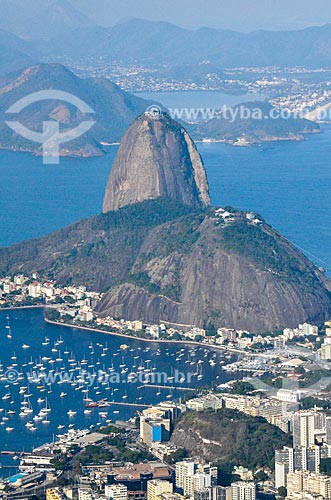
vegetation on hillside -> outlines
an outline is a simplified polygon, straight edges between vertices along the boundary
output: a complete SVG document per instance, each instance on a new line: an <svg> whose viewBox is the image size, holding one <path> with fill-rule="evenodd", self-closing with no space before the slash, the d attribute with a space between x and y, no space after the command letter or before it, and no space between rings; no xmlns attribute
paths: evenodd
<svg viewBox="0 0 331 500"><path fill-rule="evenodd" d="M327 399L322 399L315 397L309 396L300 400L300 408L307 410L315 407L322 408L326 410L330 410L331 408L331 401Z"/></svg>
<svg viewBox="0 0 331 500"><path fill-rule="evenodd" d="M92 445L88 445L84 450L78 457L79 462L83 465L92 464L97 464L106 462L112 460L114 456L112 452L103 448L100 446Z"/></svg>
<svg viewBox="0 0 331 500"><path fill-rule="evenodd" d="M234 394L243 395L248 395L255 391L255 387L250 383L245 381L235 381L231 386L230 392Z"/></svg>
<svg viewBox="0 0 331 500"><path fill-rule="evenodd" d="M18 272L31 276L36 271L42 279L53 279L60 285L84 285L90 290L103 292L114 291L115 302L121 294L121 305L127 317L142 318L151 322L167 319L174 322L188 323L195 316L195 322L204 326L209 334L215 334L218 325L241 322L241 310L247 302L252 307L248 329L255 330L281 326L295 315L300 316L304 305L309 316L320 317L331 309L330 294L311 263L293 246L264 223L260 227L250 224L243 213L236 211L234 223L224 223L215 216L215 210L211 207L204 210L193 210L169 199L159 198L128 206L116 211L98 215L78 222L66 228L39 239L17 244L9 248L0 249L0 275L12 275ZM165 306L166 310L161 311L156 301L148 300L148 294L154 294L178 303ZM270 284L268 294L274 295L272 311L263 296L266 281ZM193 282L199 285L199 298L194 311L189 311L194 298ZM106 295L98 311L112 307L110 295ZM238 284L235 294L227 295L227 283L231 286L235 278ZM293 296L302 296L302 303L297 306L293 301ZM140 292L140 300L135 302L135 295L139 288L145 290L146 294ZM283 313L285 300L289 300L291 310ZM210 283L214 283L215 296L211 294ZM238 306L238 312L229 314L227 309L232 310ZM216 277L221 286L216 286ZM148 304L148 310L141 304Z"/></svg>
<svg viewBox="0 0 331 500"><path fill-rule="evenodd" d="M264 270L271 270L276 273L279 277L296 282L304 280L307 284L314 285L314 279L311 273L307 272L306 268L294 253L290 254L284 243L283 239L277 236L277 233L249 224L243 219L239 219L234 223L227 226L222 230L222 240L221 245L226 251L233 252L246 258L253 262L260 268Z"/></svg>
<svg viewBox="0 0 331 500"><path fill-rule="evenodd" d="M175 444L184 449L189 453L220 464L220 468L224 468L225 464L229 467L240 465L256 470L258 467L267 466L274 469L274 450L291 444L291 437L283 432L277 427L270 424L262 417L253 417L237 411L228 409L222 409L217 411L189 412L182 416L177 423L172 439Z"/></svg>
<svg viewBox="0 0 331 500"><path fill-rule="evenodd" d="M278 111L267 102L259 101L234 105L231 111L234 115L230 116L229 112L221 114L214 118L208 121L189 125L189 131L195 139L209 138L225 140L231 142L244 138L248 142L258 142L288 138L295 136L299 138L303 133L316 132L320 130L319 125L306 119L300 119L292 114L285 118L276 115L275 119L270 119L270 116L274 116ZM246 115L241 114L245 108Z"/></svg>
<svg viewBox="0 0 331 500"><path fill-rule="evenodd" d="M55 280L60 284L82 284L94 290L105 291L110 287L117 285L128 280L133 266L142 245L151 230L167 222L179 219L191 212L189 208L185 207L174 201L160 198L125 207L117 211L98 215L78 222L37 240L32 240L14 245L8 249L0 249L0 275L3 276L14 273L18 270L29 275L36 270L41 277Z"/></svg>

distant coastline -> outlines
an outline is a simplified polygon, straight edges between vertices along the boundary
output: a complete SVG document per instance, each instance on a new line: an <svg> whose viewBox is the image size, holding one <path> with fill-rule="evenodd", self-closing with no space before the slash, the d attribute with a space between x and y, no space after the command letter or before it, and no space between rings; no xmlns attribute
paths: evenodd
<svg viewBox="0 0 331 500"><path fill-rule="evenodd" d="M292 134L292 136L269 136L265 139L261 138L248 138L244 140L240 141L238 137L235 141L235 139L228 139L222 138L218 139L210 137L207 137L203 139L195 139L195 143L201 143L205 144L216 143L221 143L236 147L242 147L259 146L257 147L268 146L268 144L274 146L274 142L300 142L305 140L306 135L310 134L321 133L321 130L312 130L314 131L304 132L301 134Z"/></svg>
<svg viewBox="0 0 331 500"><path fill-rule="evenodd" d="M201 139L192 134L195 143L223 143L231 146L240 147L244 147L255 146L269 143L286 142L300 142L306 139L304 138L311 134L321 133L321 130L313 130L309 131L303 131L299 134L293 133L287 136L282 136L272 135L264 137L248 137L243 141L238 137L229 139L224 137L218 138L214 138L212 134ZM69 158L73 159L77 158L82 159L91 159L106 156L108 151L101 149L97 149L94 151L85 152L84 150L68 149L65 152L60 150L59 157L62 158ZM21 153L31 155L37 157L41 157L43 154L33 149L18 148L14 146L6 145L0 145L0 150L16 153ZM100 141L100 147L103 148L118 146L121 142L113 142L111 143ZM184 127L188 126L188 122L183 122Z"/></svg>

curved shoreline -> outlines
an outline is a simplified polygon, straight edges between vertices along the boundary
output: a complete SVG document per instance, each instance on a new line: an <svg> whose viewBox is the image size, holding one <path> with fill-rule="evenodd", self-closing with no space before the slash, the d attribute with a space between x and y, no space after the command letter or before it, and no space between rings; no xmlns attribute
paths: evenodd
<svg viewBox="0 0 331 500"><path fill-rule="evenodd" d="M44 318L45 322L51 324L58 326L62 326L70 328L79 329L88 331L93 332L103 333L107 335L111 335L126 338L131 340L135 340L150 343L161 343L176 344L195 345L225 351L231 351L231 349L228 349L222 346L211 345L209 344L205 344L201 342L181 340L152 339L148 339L134 336L122 333L87 327L65 323L55 321Z"/></svg>
<svg viewBox="0 0 331 500"><path fill-rule="evenodd" d="M195 341L183 340L149 339L141 337L136 337L128 334L111 331L108 331L96 328L82 326L54 321L44 317L44 321L49 324L52 324L56 326L63 326L69 328L78 329L92 332L96 332L105 334L148 343L155 343L178 344L189 346L189 345L193 345L230 353L253 356L259 354L244 351L234 348L225 347L221 345L209 344ZM47 305L28 306L18 306L14 307L0 308L0 311L36 309L56 308L59 305Z"/></svg>
<svg viewBox="0 0 331 500"><path fill-rule="evenodd" d="M3 307L5 308L0 307L0 312L3 311L17 310L22 309L41 309L50 306L40 305L32 305L30 306L21 306L7 307Z"/></svg>
<svg viewBox="0 0 331 500"><path fill-rule="evenodd" d="M3 311L17 310L24 309L43 309L50 308L55 309L61 305L62 304L42 304L38 305L32 305L20 306L4 307L0 307L0 312Z"/></svg>
<svg viewBox="0 0 331 500"><path fill-rule="evenodd" d="M240 350L240 349L225 347L221 345L206 344L201 342L182 340L151 339L148 339L140 337L136 337L127 334L116 332L107 331L100 329L81 326L75 325L68 323L64 323L58 322L44 318L44 322L58 326L64 326L69 328L85 330L91 332L96 332L115 336L143 342L153 343L179 344L188 346L192 345L216 350L235 354L240 354L244 356L257 356L262 355L259 353L254 353Z"/></svg>

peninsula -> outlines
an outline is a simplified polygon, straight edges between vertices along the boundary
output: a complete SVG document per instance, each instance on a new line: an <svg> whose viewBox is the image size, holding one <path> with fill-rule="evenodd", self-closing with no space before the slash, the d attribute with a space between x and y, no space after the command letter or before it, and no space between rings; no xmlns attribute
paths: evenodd
<svg viewBox="0 0 331 500"><path fill-rule="evenodd" d="M81 221L48 236L0 249L0 271L3 276L19 273L30 275L35 272L47 279L53 279L60 285L84 286L91 291L105 293L96 307L97 315L116 317L153 324L187 324L206 329L224 327L258 332L293 327L306 321L323 322L331 316L331 284L323 273L318 269L291 243L271 228L259 214L241 212L230 207L212 207L209 203L208 186L202 160L186 130L163 112L159 116L145 112L130 127L122 142L111 172L104 199L104 213Z"/></svg>

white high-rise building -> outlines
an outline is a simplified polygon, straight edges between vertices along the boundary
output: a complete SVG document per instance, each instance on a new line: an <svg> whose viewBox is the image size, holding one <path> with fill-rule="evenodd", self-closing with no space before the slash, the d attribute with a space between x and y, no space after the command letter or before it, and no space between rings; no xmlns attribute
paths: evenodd
<svg viewBox="0 0 331 500"><path fill-rule="evenodd" d="M326 443L329 445L331 445L331 417L329 416L327 416L325 420L326 436Z"/></svg>
<svg viewBox="0 0 331 500"><path fill-rule="evenodd" d="M306 492L312 494L321 495L325 499L331 499L331 478L325 475L321 474L314 473L307 471L296 471L288 474L287 487L288 496L291 497L301 492Z"/></svg>
<svg viewBox="0 0 331 500"><path fill-rule="evenodd" d="M231 500L255 500L256 498L256 490L255 483L253 482L240 481L232 483L231 488Z"/></svg>
<svg viewBox="0 0 331 500"><path fill-rule="evenodd" d="M147 500L158 500L159 496L165 493L173 493L173 485L169 481L163 480L159 480L155 479L157 480L151 480L147 482Z"/></svg>
<svg viewBox="0 0 331 500"><path fill-rule="evenodd" d="M307 323L303 323L305 324L299 325L299 329L301 329L303 333L304 336L308 336L312 335L317 336L318 334L318 328L316 325L312 325Z"/></svg>
<svg viewBox="0 0 331 500"><path fill-rule="evenodd" d="M275 486L278 488L287 485L287 477L288 473L296 471L309 471L317 474L320 470L320 465L321 459L331 458L331 445L325 443L322 445L314 445L308 448L304 447L299 447L293 448L285 447L281 450L276 450L275 455Z"/></svg>
<svg viewBox="0 0 331 500"><path fill-rule="evenodd" d="M34 298L38 298L41 294L42 293L41 288L41 283L35 282L33 282L29 284L28 289L28 295Z"/></svg>
<svg viewBox="0 0 331 500"><path fill-rule="evenodd" d="M275 455L275 484L276 488L282 487L286 487L286 480L288 472L293 472L294 468L294 449L289 447L285 447L281 450L276 450Z"/></svg>
<svg viewBox="0 0 331 500"><path fill-rule="evenodd" d="M13 291L14 287L13 283L9 281L3 284L3 290L5 294L9 294Z"/></svg>
<svg viewBox="0 0 331 500"><path fill-rule="evenodd" d="M194 483L193 488L194 486L194 491L199 490L200 490L211 487L211 475L207 473L203 472L196 472L194 476Z"/></svg>
<svg viewBox="0 0 331 500"><path fill-rule="evenodd" d="M184 495L188 497L192 497L195 491L199 491L211 487L212 483L212 479L210 474L205 472L197 472L193 475L189 475L185 477L183 491Z"/></svg>
<svg viewBox="0 0 331 500"><path fill-rule="evenodd" d="M94 491L90 488L79 488L78 491L78 500L95 500L96 495Z"/></svg>
<svg viewBox="0 0 331 500"><path fill-rule="evenodd" d="M315 441L315 416L313 412L302 412L298 411L300 412L295 413L293 419L293 447L299 446L308 447L314 445Z"/></svg>
<svg viewBox="0 0 331 500"><path fill-rule="evenodd" d="M231 500L231 487L213 486L202 490L198 490L194 492L194 495L193 500Z"/></svg>
<svg viewBox="0 0 331 500"><path fill-rule="evenodd" d="M177 462L175 466L176 482L176 489L185 494L184 492L188 487L187 483L188 483L190 477L192 477L192 481L193 481L193 477L195 470L195 465L194 461L189 461L183 460L185 461Z"/></svg>
<svg viewBox="0 0 331 500"><path fill-rule="evenodd" d="M331 360L331 336L330 338L329 336L324 339L324 343L322 344L320 349L319 351L321 359L326 360Z"/></svg>
<svg viewBox="0 0 331 500"><path fill-rule="evenodd" d="M125 485L119 484L114 484L110 485L106 485L105 488L105 495L108 499L113 500L127 500L128 496L127 492L127 488Z"/></svg>
<svg viewBox="0 0 331 500"><path fill-rule="evenodd" d="M197 464L191 460L184 460L176 463L176 488L178 492L188 497L192 497L195 492L205 490L213 486L217 485L217 478L218 474L217 467L212 467L210 463L206 464Z"/></svg>

